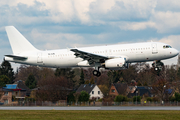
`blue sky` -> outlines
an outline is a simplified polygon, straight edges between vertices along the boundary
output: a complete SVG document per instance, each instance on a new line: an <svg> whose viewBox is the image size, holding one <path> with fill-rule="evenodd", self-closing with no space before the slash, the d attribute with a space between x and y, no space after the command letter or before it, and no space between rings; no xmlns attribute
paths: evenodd
<svg viewBox="0 0 180 120"><path fill-rule="evenodd" d="M12 52L10 46L4 27L10 25L14 26L37 48L42 50L51 49L58 49L70 47L75 47L99 45L109 44L138 42L155 41L163 42L169 44L179 50L180 40L180 0L174 0L173 1L167 0L27 0L0 0L0 43L0 60L2 61L5 54L11 54ZM165 61L164 60L165 64L177 64L177 56L176 58ZM14 67L19 66L14 64L13 64Z"/></svg>

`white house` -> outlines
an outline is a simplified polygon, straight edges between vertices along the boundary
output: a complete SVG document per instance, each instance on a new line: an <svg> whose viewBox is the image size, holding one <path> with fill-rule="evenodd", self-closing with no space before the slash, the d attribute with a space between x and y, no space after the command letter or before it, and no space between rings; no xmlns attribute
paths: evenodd
<svg viewBox="0 0 180 120"><path fill-rule="evenodd" d="M90 96L90 99L97 98L95 99L99 99L103 98L103 94L97 85L93 84L81 84L81 85L76 92L86 91Z"/></svg>

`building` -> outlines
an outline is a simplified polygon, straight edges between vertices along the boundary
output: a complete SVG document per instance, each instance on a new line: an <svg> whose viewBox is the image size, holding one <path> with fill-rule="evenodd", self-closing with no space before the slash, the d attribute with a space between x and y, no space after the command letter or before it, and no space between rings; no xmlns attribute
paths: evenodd
<svg viewBox="0 0 180 120"><path fill-rule="evenodd" d="M124 96L128 95L128 94L130 90L127 84L125 83L113 83L110 88L109 95L115 95L113 96L122 95L126 95Z"/></svg>
<svg viewBox="0 0 180 120"><path fill-rule="evenodd" d="M77 90L76 92L86 91L90 96L90 99L99 99L103 98L103 94L97 85L93 84L81 84L81 85Z"/></svg>
<svg viewBox="0 0 180 120"><path fill-rule="evenodd" d="M138 96L145 97L143 96L148 97L152 97L152 92L151 94L152 87L144 86L136 86L136 90L132 93L130 93L129 92L128 97Z"/></svg>
<svg viewBox="0 0 180 120"><path fill-rule="evenodd" d="M6 104L4 105L8 104L11 104L12 100L12 92L14 91L5 89L0 89L0 95L1 93L0 98L0 102Z"/></svg>
<svg viewBox="0 0 180 120"><path fill-rule="evenodd" d="M0 100L0 102L4 103L5 104L10 104L14 101L17 100L17 101L21 100L21 101L25 99L26 96L29 96L31 91L30 90L21 80L19 81L18 81L13 84L6 84L6 87L3 87L0 91L3 95L2 96Z"/></svg>

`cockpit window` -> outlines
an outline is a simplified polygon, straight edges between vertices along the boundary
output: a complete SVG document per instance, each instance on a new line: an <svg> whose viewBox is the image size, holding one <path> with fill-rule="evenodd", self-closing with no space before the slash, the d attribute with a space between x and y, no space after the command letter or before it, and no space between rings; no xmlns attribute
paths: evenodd
<svg viewBox="0 0 180 120"><path fill-rule="evenodd" d="M164 45L163 47L164 49L167 48L173 48L169 45Z"/></svg>

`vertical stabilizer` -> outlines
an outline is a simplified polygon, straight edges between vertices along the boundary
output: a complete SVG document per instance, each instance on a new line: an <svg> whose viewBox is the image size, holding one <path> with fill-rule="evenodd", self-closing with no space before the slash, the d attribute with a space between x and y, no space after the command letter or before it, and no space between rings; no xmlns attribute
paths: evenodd
<svg viewBox="0 0 180 120"><path fill-rule="evenodd" d="M7 35L9 39L10 44L13 52L13 54L17 54L28 51L37 51L37 50L24 36L13 26L7 26L5 27L7 34Z"/></svg>

